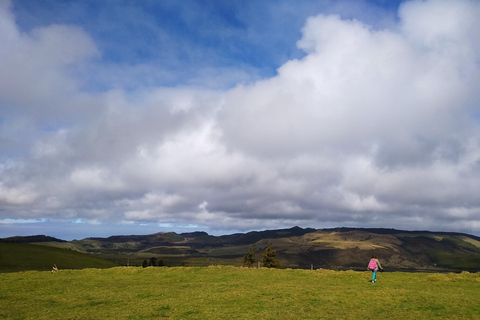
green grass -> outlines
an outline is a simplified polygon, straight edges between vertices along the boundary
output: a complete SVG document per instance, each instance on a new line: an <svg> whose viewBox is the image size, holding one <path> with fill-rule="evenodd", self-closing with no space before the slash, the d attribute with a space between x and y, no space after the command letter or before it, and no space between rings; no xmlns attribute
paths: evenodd
<svg viewBox="0 0 480 320"><path fill-rule="evenodd" d="M0 272L11 272L31 270L51 270L55 263L59 269L106 268L118 266L118 264L85 254L71 250L30 244L6 243L0 243Z"/></svg>
<svg viewBox="0 0 480 320"><path fill-rule="evenodd" d="M404 319L480 319L480 274L463 273L459 274L441 274L386 272L379 274L377 284L369 283L371 273L348 271L275 269L252 269L223 266L210 267L143 268L123 267L104 269L62 270L56 273L32 271L0 274L0 318L11 319L241 319L371 319L375 318Z"/></svg>
<svg viewBox="0 0 480 320"><path fill-rule="evenodd" d="M438 266L447 268L456 269L467 269L473 271L480 271L480 255L471 253L459 254L455 254L446 252L438 251L431 251L427 252L432 259L432 260L436 262Z"/></svg>

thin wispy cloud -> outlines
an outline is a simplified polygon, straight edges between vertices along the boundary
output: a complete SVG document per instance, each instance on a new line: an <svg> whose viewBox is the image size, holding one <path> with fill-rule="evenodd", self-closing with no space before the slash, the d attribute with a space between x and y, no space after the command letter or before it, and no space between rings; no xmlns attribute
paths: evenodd
<svg viewBox="0 0 480 320"><path fill-rule="evenodd" d="M479 132L480 96L480 2L472 0L387 1L267 2L126 2L113 4L107 1L50 2L2 1L0 10L0 236L41 233L68 239L116 234L141 234L153 232L203 230L215 234L298 225L317 228L338 226L379 227L457 231L480 234L480 136Z"/></svg>

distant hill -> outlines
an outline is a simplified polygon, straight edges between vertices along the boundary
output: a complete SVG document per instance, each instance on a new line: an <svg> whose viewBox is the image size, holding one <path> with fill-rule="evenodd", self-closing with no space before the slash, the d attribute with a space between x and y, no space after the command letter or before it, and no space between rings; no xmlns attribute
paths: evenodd
<svg viewBox="0 0 480 320"><path fill-rule="evenodd" d="M0 243L31 243L50 242L67 242L67 241L48 236L42 235L36 235L34 236L18 236L6 238L0 238Z"/></svg>
<svg viewBox="0 0 480 320"><path fill-rule="evenodd" d="M153 257L166 266L227 264L234 265L242 265L243 257L252 244L257 258L261 261L261 254L268 244L272 244L284 268L327 268L365 270L371 254L376 254L386 270L439 271L480 271L480 237L461 233L418 231L407 231L391 229L349 228L318 229L294 227L287 229L269 230L218 236L213 236L201 231L179 234L172 232L165 232L147 235L113 236L106 238L90 238L65 242L43 242L38 244L67 248L81 252L85 252L124 265L141 265L143 260L147 260Z"/></svg>
<svg viewBox="0 0 480 320"><path fill-rule="evenodd" d="M53 265L56 264L59 269L72 269L95 268L107 268L119 266L112 262L89 255L66 249L62 249L53 247L22 243L0 243L0 272L13 272L33 270L44 271L52 270Z"/></svg>

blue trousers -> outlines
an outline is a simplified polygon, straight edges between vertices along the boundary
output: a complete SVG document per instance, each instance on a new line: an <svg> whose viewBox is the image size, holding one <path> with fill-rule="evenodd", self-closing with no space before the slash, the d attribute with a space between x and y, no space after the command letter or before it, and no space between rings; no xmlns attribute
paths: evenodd
<svg viewBox="0 0 480 320"><path fill-rule="evenodd" d="M372 282L375 282L376 280L376 275L378 270L372 270Z"/></svg>

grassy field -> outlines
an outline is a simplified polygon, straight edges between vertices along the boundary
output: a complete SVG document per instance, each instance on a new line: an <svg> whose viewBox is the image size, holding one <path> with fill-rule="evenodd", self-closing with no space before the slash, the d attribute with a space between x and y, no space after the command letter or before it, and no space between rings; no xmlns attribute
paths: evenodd
<svg viewBox="0 0 480 320"><path fill-rule="evenodd" d="M34 271L0 274L0 318L5 319L236 319L371 319L375 318L404 319L480 319L480 273L440 274L388 272L379 274L377 283L373 284L368 281L372 275L368 272L319 270L267 269L252 269L223 266L216 267L136 268L121 267L106 269L63 270L56 273Z"/></svg>
<svg viewBox="0 0 480 320"><path fill-rule="evenodd" d="M7 243L0 243L0 272L12 272L32 270L37 270L44 271L51 270L54 264L63 269L103 268L109 268L118 266L118 264L92 256L66 249L29 244Z"/></svg>

